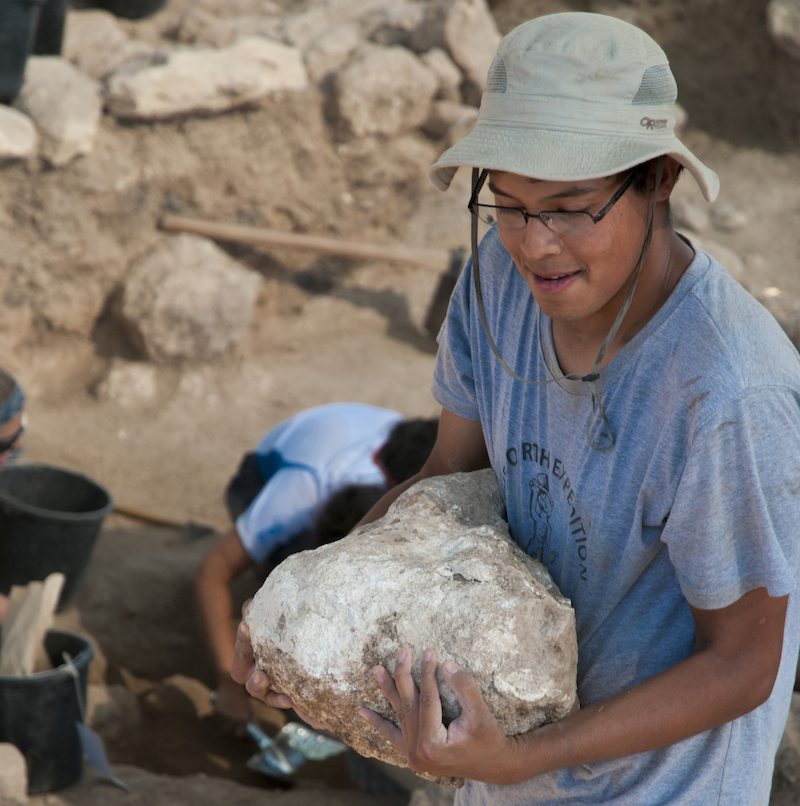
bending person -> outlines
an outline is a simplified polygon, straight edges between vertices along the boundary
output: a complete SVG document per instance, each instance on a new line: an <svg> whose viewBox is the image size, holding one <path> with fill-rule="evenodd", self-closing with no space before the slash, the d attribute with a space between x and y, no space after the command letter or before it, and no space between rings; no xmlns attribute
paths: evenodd
<svg viewBox="0 0 800 806"><path fill-rule="evenodd" d="M241 734L250 716L250 699L242 686L233 682L230 676L235 636L230 583L256 563L273 567L294 552L310 549L345 535L377 499L375 488L382 492L416 474L427 459L436 437L437 420L406 420L397 412L363 404L335 403L308 409L273 428L263 438L254 452L246 455L226 492L226 502L234 525L199 563L194 576L195 602L201 631L209 648L218 679L214 708L226 724Z"/></svg>

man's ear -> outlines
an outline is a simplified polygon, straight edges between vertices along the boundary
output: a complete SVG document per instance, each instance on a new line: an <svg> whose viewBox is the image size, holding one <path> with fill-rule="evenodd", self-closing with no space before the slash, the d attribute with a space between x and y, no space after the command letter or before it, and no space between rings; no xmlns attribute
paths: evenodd
<svg viewBox="0 0 800 806"><path fill-rule="evenodd" d="M668 201L677 181L682 166L672 156L665 156L663 165L662 176L657 199L658 203ZM650 188L655 188L656 164L655 159L649 169L648 178L648 183Z"/></svg>

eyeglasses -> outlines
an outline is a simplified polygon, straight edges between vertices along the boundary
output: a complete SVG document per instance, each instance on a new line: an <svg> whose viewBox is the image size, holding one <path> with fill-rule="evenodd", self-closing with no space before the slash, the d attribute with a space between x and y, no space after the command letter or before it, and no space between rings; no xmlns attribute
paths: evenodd
<svg viewBox="0 0 800 806"><path fill-rule="evenodd" d="M16 433L10 437L0 441L0 455L7 453L12 450L25 431L25 427L23 424Z"/></svg>
<svg viewBox="0 0 800 806"><path fill-rule="evenodd" d="M480 204L476 202L477 188L468 206L471 213L487 224L497 223L499 229L505 231L515 231L524 230L531 218L538 218L549 229L560 237L568 239L589 237L594 233L596 224L607 214L630 186L634 178L634 173L630 173L623 183L596 216L584 211L544 211L537 213L530 213L520 208Z"/></svg>

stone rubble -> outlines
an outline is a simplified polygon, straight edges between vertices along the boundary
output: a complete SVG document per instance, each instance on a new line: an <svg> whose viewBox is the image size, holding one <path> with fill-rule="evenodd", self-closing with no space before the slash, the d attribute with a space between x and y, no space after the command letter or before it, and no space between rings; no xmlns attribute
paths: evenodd
<svg viewBox="0 0 800 806"><path fill-rule="evenodd" d="M767 26L770 33L775 42L792 57L800 59L800 0L771 0L767 5Z"/></svg>
<svg viewBox="0 0 800 806"><path fill-rule="evenodd" d="M17 747L9 743L0 743L0 805L5 806L24 806L28 801L27 790L28 784L27 765L24 755Z"/></svg>
<svg viewBox="0 0 800 806"><path fill-rule="evenodd" d="M218 114L259 100L272 92L283 89L304 89L308 81L301 54L296 48L260 37L244 37L223 50L180 48L162 52L164 56L143 69L119 69L108 78L107 108L116 117L126 120L162 120L189 114Z"/></svg>
<svg viewBox="0 0 800 806"><path fill-rule="evenodd" d="M0 105L0 162L31 157L36 153L38 145L38 135L36 127L30 117L16 109L6 106Z"/></svg>
<svg viewBox="0 0 800 806"><path fill-rule="evenodd" d="M203 361L223 352L241 339L251 320L261 281L259 274L243 267L208 239L197 236L183 234L171 238L133 266L128 275L117 313L122 325L127 328L132 341L146 357L157 363L167 363L179 360Z"/></svg>
<svg viewBox="0 0 800 806"><path fill-rule="evenodd" d="M500 490L492 470L427 479L404 493L382 519L333 544L289 557L269 577L255 598L247 617L257 664L267 672L276 687L361 754L406 767L405 758L357 716L363 704L396 723L396 718L370 671L378 663L392 670L399 647L408 646L415 657L412 673L418 682L421 654L429 646L437 650L440 666L452 659L472 673L506 736L518 734L566 716L576 705L577 643L573 611L542 565L523 553L509 537ZM458 717L461 707L439 672L439 687L445 723ZM459 785L457 779L438 782Z"/></svg>
<svg viewBox="0 0 800 806"><path fill-rule="evenodd" d="M60 57L50 56L28 58L23 87L15 102L16 108L28 115L36 124L40 137L40 152L47 162L56 167L67 165L77 156L88 154L92 151L99 124L102 109L100 84L84 74L68 61Z"/></svg>

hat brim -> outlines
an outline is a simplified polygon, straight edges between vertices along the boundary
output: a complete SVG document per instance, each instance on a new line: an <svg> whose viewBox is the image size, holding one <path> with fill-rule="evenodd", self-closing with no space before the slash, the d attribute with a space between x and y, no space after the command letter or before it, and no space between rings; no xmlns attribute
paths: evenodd
<svg viewBox="0 0 800 806"><path fill-rule="evenodd" d="M715 201L719 191L719 180L717 175L692 154L673 133L657 136L636 137L616 136L606 133L554 131L529 127L508 127L479 122L429 168L429 178L438 189L446 191L459 167L477 167L482 169L499 170L548 181L576 181L613 175L662 155L672 156L693 175L707 201Z"/></svg>

